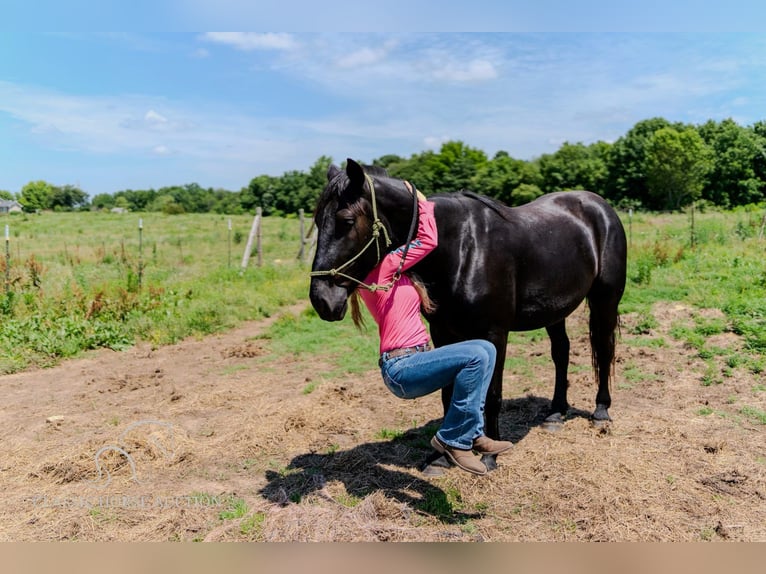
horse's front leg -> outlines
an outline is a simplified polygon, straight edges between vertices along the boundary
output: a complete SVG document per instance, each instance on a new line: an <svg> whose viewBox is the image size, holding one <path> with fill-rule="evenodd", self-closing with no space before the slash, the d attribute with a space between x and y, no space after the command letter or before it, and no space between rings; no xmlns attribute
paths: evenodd
<svg viewBox="0 0 766 574"><path fill-rule="evenodd" d="M499 417L502 407L502 398L503 374L507 347L508 331L499 331L501 332L491 334L488 338L494 345L496 349L496 361L491 382L488 391L485 404L485 435L496 440L500 440L499 423ZM497 468L496 455L483 455L482 460L490 471Z"/></svg>
<svg viewBox="0 0 766 574"><path fill-rule="evenodd" d="M569 408L567 397L568 383L567 376L569 361L570 343L565 326L565 319L546 328L551 342L551 354L555 368L555 387L550 411L542 426L546 430L554 432L560 430L563 426L566 414Z"/></svg>

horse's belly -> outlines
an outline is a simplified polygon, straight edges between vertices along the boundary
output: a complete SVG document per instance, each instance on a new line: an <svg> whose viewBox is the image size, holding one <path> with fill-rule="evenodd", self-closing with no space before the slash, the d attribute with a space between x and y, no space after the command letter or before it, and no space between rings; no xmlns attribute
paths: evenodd
<svg viewBox="0 0 766 574"><path fill-rule="evenodd" d="M518 300L509 322L509 329L516 331L532 330L542 328L559 322L571 314L584 300L587 292L577 290L561 293L544 289L523 294Z"/></svg>

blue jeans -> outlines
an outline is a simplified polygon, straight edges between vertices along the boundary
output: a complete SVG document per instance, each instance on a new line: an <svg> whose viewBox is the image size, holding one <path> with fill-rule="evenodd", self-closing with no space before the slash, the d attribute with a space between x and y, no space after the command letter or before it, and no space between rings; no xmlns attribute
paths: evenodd
<svg viewBox="0 0 766 574"><path fill-rule="evenodd" d="M426 395L454 383L452 398L437 436L443 443L458 449L471 449L475 438L483 435L484 423L484 406L496 359L496 349L489 341L477 339L452 344L427 351L389 359L384 354L381 361L381 372L387 388L399 398L412 399Z"/></svg>

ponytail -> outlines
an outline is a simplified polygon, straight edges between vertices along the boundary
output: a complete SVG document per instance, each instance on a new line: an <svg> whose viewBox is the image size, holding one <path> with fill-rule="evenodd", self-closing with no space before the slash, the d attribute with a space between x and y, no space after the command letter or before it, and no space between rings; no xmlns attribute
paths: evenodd
<svg viewBox="0 0 766 574"><path fill-rule="evenodd" d="M420 298L422 312L428 314L433 313L437 307L436 303L430 298L427 288L420 278L413 274L407 274L411 281ZM349 297L349 303L351 312L351 316L354 324L360 331L366 327L361 310L360 296L357 288Z"/></svg>

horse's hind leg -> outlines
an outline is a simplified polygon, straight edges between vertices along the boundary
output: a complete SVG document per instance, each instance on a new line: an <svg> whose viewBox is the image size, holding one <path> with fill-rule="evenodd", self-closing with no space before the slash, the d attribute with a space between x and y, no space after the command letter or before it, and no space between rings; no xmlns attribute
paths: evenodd
<svg viewBox="0 0 766 574"><path fill-rule="evenodd" d="M596 407L592 417L593 424L604 428L611 420L608 410L611 405L610 382L615 352L615 334L618 322L618 311L619 297L605 296L591 296L589 300L590 312L590 338L594 371L598 381L598 389L596 397Z"/></svg>
<svg viewBox="0 0 766 574"><path fill-rule="evenodd" d="M569 362L570 342L566 332L565 319L546 328L551 342L551 354L555 368L555 388L550 412L543 424L543 428L550 431L560 430L569 407L567 398L568 382L567 375Z"/></svg>

